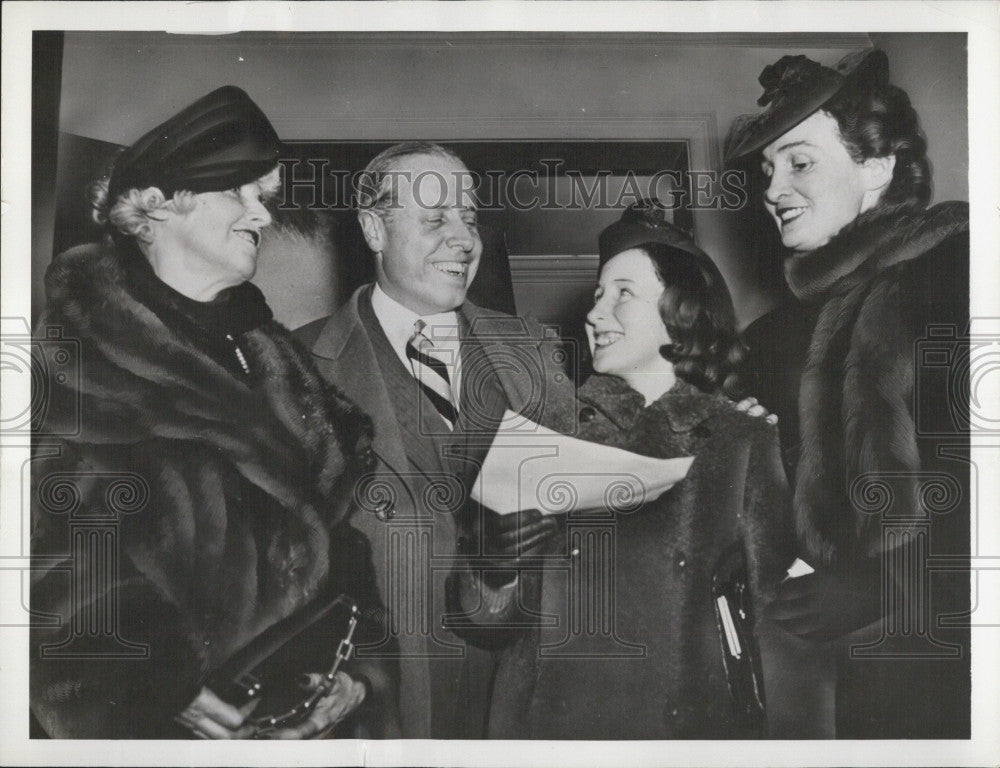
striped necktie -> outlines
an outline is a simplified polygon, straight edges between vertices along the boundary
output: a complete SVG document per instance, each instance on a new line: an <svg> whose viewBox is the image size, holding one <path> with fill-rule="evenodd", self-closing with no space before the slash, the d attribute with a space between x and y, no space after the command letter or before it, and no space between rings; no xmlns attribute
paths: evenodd
<svg viewBox="0 0 1000 768"><path fill-rule="evenodd" d="M432 341L423 333L426 323L419 318L414 325L414 333L408 341L406 347L406 355L410 362L413 375L438 412L446 421L450 429L454 427L457 416L457 411L453 401L450 378L445 363L431 355L431 351L434 347Z"/></svg>

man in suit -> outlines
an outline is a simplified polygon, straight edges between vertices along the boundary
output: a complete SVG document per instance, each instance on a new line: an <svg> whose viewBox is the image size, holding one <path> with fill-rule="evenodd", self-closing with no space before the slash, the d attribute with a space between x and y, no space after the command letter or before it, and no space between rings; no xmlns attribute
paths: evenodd
<svg viewBox="0 0 1000 768"><path fill-rule="evenodd" d="M361 650L361 655L387 653L399 656L402 736L413 738L480 738L496 731L489 721L516 708L510 684L492 690L498 667L510 669L509 658L530 645L524 637L532 631L531 606L537 603L539 574L518 570L523 558L552 533L555 523L535 512L500 516L465 502L496 429L508 410L543 422L546 406L573 397L573 384L561 367L558 347L536 323L480 308L465 299L482 254L469 170L455 154L435 144L408 141L381 152L365 169L358 188L359 221L375 262L376 282L362 286L337 313L300 328L297 336L311 348L320 371L374 419L377 469L357 486L352 523L368 537L387 615L384 643ZM518 659L512 668L531 668L532 659Z"/></svg>

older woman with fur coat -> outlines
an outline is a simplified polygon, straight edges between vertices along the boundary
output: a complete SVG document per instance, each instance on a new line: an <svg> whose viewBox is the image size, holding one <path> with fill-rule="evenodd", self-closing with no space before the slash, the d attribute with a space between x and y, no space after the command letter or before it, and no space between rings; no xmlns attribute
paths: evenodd
<svg viewBox="0 0 1000 768"><path fill-rule="evenodd" d="M850 738L967 738L969 733L969 644L961 621L937 622L942 615L963 616L969 606L968 573L928 573L927 554L961 557L968 554L968 393L961 366L967 363L969 221L966 203L946 202L927 208L931 195L930 168L916 113L906 93L889 83L887 57L878 50L849 55L833 70L803 56L785 56L761 74L763 112L743 119L733 129L730 158L759 163L765 177L764 205L777 226L785 249L785 276L796 301L748 328L757 393L787 426L798 423L786 447L795 476L794 507L800 554L817 572L785 583L769 614L775 621L829 655L836 672L836 736Z"/></svg>
<svg viewBox="0 0 1000 768"><path fill-rule="evenodd" d="M78 369L49 365L45 400L39 405L33 469L32 609L54 621L32 631L31 710L46 733L57 738L241 738L255 734L249 718L254 707L225 702L206 682L232 655L270 627L324 596L347 592L366 609L376 609L370 560L364 539L340 523L353 481L369 464L370 421L319 376L306 352L273 317L263 297L252 283L262 231L272 220L262 201L277 187L278 137L260 109L240 89L225 87L212 92L149 132L118 157L98 209L110 226L106 242L77 247L55 258L46 275L47 307L38 324L39 338L63 338L76 347ZM388 672L371 665L341 671L307 720L270 734L280 738L304 738L330 731L373 691L387 688ZM332 637L296 668L312 686L330 666L337 639Z"/></svg>
<svg viewBox="0 0 1000 768"><path fill-rule="evenodd" d="M531 737L589 739L752 738L769 733L764 700L782 692L770 689L776 662L771 644L757 636L757 616L793 560L789 498L773 419L750 416L732 402L741 347L735 331L733 305L719 270L685 233L669 223L658 201L643 201L600 235L600 277L586 325L595 373L579 389L575 412L563 413L553 426L587 440L658 458L695 457L685 478L656 500L608 512L572 512L545 571L541 614L558 620L542 621L535 687L525 726ZM770 732L783 734L781 723L772 722Z"/></svg>

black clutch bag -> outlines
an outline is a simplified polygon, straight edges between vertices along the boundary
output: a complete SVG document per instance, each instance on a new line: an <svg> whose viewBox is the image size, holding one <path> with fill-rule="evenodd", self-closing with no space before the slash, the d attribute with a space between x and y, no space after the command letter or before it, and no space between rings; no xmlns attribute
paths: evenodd
<svg viewBox="0 0 1000 768"><path fill-rule="evenodd" d="M223 700L238 707L254 699L260 700L249 721L255 728L254 737L266 737L270 731L303 723L314 707L332 688L338 671L351 657L354 647L353 640L359 618L358 607L350 597L340 594L333 598L319 598L296 613L269 628L234 655L210 675L205 685ZM307 691L301 686L302 676L322 671L323 679L317 688ZM316 659L325 660L325 669L316 669Z"/></svg>
<svg viewBox="0 0 1000 768"><path fill-rule="evenodd" d="M712 576L712 595L726 677L732 705L732 713L738 730L750 737L762 735L766 724L764 690L760 654L754 631L755 622L744 552L738 543L728 548L720 557Z"/></svg>

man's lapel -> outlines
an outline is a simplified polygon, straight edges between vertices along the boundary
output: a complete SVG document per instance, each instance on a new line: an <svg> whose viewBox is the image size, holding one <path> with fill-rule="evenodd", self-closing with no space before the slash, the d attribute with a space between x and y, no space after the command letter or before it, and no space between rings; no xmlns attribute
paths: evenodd
<svg viewBox="0 0 1000 768"><path fill-rule="evenodd" d="M420 391L418 382L404 367L392 350L388 348L381 356L383 380L392 401L398 427L409 458L420 469L426 472L438 472L443 468L436 436L448 432L447 427L430 402Z"/></svg>
<svg viewBox="0 0 1000 768"><path fill-rule="evenodd" d="M509 400L499 380L495 358L486 349L476 333L472 331L465 308L472 305L466 304L458 313L461 339L462 377L458 419L454 432L443 441L444 462L449 471L470 482L476 477L505 411L509 406Z"/></svg>
<svg viewBox="0 0 1000 768"><path fill-rule="evenodd" d="M376 421L376 429L382 424L396 451L399 472L409 471L411 464L424 473L439 473L443 467L439 448L434 438L435 434L447 433L447 428L430 402L420 391L418 382L403 365L384 333L371 307L369 287L366 293L356 293L356 310L351 315L356 319L354 331L347 338L347 345L339 358L355 368L352 374L362 385L378 392L378 414L372 414Z"/></svg>
<svg viewBox="0 0 1000 768"><path fill-rule="evenodd" d="M519 376L518 346L522 346L520 353L530 356L537 354L536 339L530 338L523 320L519 317L502 315L485 310L467 301L459 312L463 329L463 349L467 346L478 361L478 367L489 366L490 371L469 371L472 375L468 378L463 372L463 398L477 398L475 406L483 412L500 419L507 408L518 412L525 404L521 385L526 385L530 391L532 383L526 374L532 373L527 368ZM480 385L487 381L496 386L486 387Z"/></svg>
<svg viewBox="0 0 1000 768"><path fill-rule="evenodd" d="M373 449L382 461L397 474L405 474L409 468L406 445L396 415L394 403L384 379L374 348L358 312L359 301L368 300L363 294L371 286L362 286L351 298L347 304L328 321L314 343L312 352L321 359L319 367L331 370L330 379L372 419L374 428Z"/></svg>
<svg viewBox="0 0 1000 768"><path fill-rule="evenodd" d="M527 321L523 318L494 312L466 302L460 312L470 324L470 334L482 348L482 354L492 367L497 387L510 410L544 424L560 409L572 408L575 400L575 385L558 358L560 354L558 340L547 338L543 329L536 323Z"/></svg>

